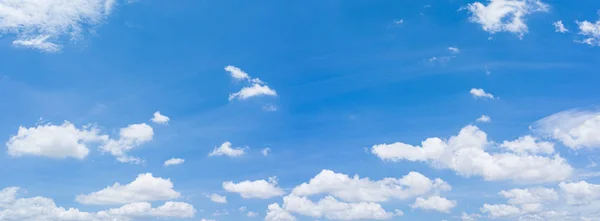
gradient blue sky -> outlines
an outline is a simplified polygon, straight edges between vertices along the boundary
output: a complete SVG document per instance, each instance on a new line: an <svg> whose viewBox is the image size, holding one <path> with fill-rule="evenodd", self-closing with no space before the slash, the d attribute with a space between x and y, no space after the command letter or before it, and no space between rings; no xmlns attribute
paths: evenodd
<svg viewBox="0 0 600 221"><path fill-rule="evenodd" d="M0 133L7 145L0 157L0 188L20 186L19 197L42 196L53 200L59 206L94 212L123 205L86 205L75 200L77 195L95 192L115 183L128 184L140 174L147 173L170 180L181 196L174 201L190 203L196 210L194 217L171 220L265 220L268 204L283 204L282 195L265 199L246 199L222 188L223 181L263 180L276 175L279 187L289 194L299 184L307 182L324 169L377 180L387 177L400 178L413 170L433 179L441 178L453 187L440 195L457 203L448 213L411 207L416 197L379 202L386 211L403 210L404 216L393 216L390 220L461 220L463 212L481 220L514 220L518 217L539 213L523 213L496 218L481 209L484 204L507 204L507 199L497 194L504 189L543 187L556 189L560 197L568 197L568 193L558 187L559 183L586 181L590 186L600 182L592 173L598 169L590 165L599 155L594 137L600 137L600 123L592 124L587 147L569 147L560 138L538 134L530 127L540 120L557 113L583 114L590 119L599 116L600 44L584 44L582 40L599 36L585 36L580 29L581 21L597 22L599 1L541 1L549 6L546 11L526 13L523 18L528 31L521 34L505 30L493 33L471 19L474 15L468 8L475 0L390 1L329 0L325 1L230 1L188 0L170 1L140 0L135 2L119 1L95 23L82 19L74 23L82 29L77 39L70 39L71 30L44 33L42 24L11 26L5 7L12 1L0 1L0 102ZM374 145L398 142L415 145L430 137L451 138L467 125L477 125L494 142L486 152L504 152L497 144L531 134L544 141L555 143L555 150L574 170L567 178L545 182L521 182L515 179L486 180L480 175L465 176L453 169L435 167L434 163L386 160L371 151ZM86 145L90 152L84 159L46 157L34 154L15 156L8 153L9 140L18 133L19 127L31 128L61 124L67 120L79 128L92 123L104 134L118 138L119 129L132 124L145 123L153 128L153 138L128 153L144 160L141 164L122 163L93 145ZM228 96L247 85L232 78L224 68L230 64L267 83L278 95L252 97L245 100L228 100ZM567 211L573 220L598 217L592 210L600 211L600 186L594 186L595 196L588 205L550 205L544 209ZM62 47L59 51L47 51L16 44L15 40L50 34L50 41ZM227 141L238 147L249 147L243 157L208 156L212 150ZM535 4L536 0L479 0L483 5L516 3ZM156 110L170 118L167 126L149 122ZM469 93L475 87L494 95L495 99L478 98ZM204 195L214 193L228 197L225 204L214 203ZM186 163L167 167L162 164L170 158L184 158ZM562 20L569 32L557 33L552 22ZM298 220L328 220L289 211ZM259 214L249 218L237 210L243 206ZM490 123L475 122L482 114L491 117ZM216 210L228 210L228 215L214 216ZM262 156L261 149L271 148L269 156ZM315 202L328 194L310 196ZM1 215L4 208L0 207L0 220L14 220ZM165 200L151 201L154 206L161 205ZM453 53L448 47L457 47L461 53ZM275 111L265 110L265 106L277 107Z"/></svg>

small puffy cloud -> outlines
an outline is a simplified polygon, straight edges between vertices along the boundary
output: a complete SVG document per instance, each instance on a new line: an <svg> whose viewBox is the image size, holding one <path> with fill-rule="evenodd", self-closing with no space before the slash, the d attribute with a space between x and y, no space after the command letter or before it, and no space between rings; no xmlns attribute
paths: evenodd
<svg viewBox="0 0 600 221"><path fill-rule="evenodd" d="M127 152L139 146L152 140L154 135L153 128L148 125L144 123L139 124L132 124L124 128L120 128L120 136L118 140L111 139L99 148L104 152L108 152L117 158L118 161L126 163L140 163L143 161L141 159L134 157L127 156Z"/></svg>
<svg viewBox="0 0 600 221"><path fill-rule="evenodd" d="M490 93L485 92L485 90L480 88L473 88L470 90L470 94L475 98L491 99L495 99L494 95L493 95Z"/></svg>
<svg viewBox="0 0 600 221"><path fill-rule="evenodd" d="M563 182L559 184L560 189L562 193L565 198L568 205L587 205L600 200L600 185L594 184L589 183L585 181L581 181L576 183L567 183Z"/></svg>
<svg viewBox="0 0 600 221"><path fill-rule="evenodd" d="M448 50L452 53L456 54L460 53L460 52L459 48L455 47L449 47Z"/></svg>
<svg viewBox="0 0 600 221"><path fill-rule="evenodd" d="M513 141L504 141L500 146L509 150L516 153L521 153L542 154L550 154L554 153L554 143L542 141L538 141L538 139L528 135L519 138Z"/></svg>
<svg viewBox="0 0 600 221"><path fill-rule="evenodd" d="M275 204L270 204L266 213L265 221L294 221L297 219L296 218L286 211L278 204L274 203Z"/></svg>
<svg viewBox="0 0 600 221"><path fill-rule="evenodd" d="M245 154L247 148L238 148L232 147L231 143L227 141L228 142L224 142L221 146L214 148L212 152L208 154L210 155L208 156L222 156L237 157L241 156Z"/></svg>
<svg viewBox="0 0 600 221"><path fill-rule="evenodd" d="M401 161L426 162L436 168L446 168L454 170L460 175L468 177L475 176L481 176L486 180L492 181L505 180L512 180L520 183L524 182L529 183L552 182L564 180L571 176L573 169L565 160L557 154L551 157L526 154L517 154L510 152L487 152L486 148L493 143L487 139L487 134L475 126L470 125L463 128L458 135L445 140L436 137L427 139L421 143L421 147L399 142L391 144L382 144L373 146L370 151L383 160L396 162Z"/></svg>
<svg viewBox="0 0 600 221"><path fill-rule="evenodd" d="M350 177L348 175L334 172L329 170L324 170L313 178L307 183L300 184L292 190L292 194L298 196L310 196L320 194L329 194L346 201L351 202L384 202L393 199L406 199L426 194L450 190L451 186L443 180L439 179L432 180L417 172L411 172L405 176L399 179L393 178L386 178L375 181L368 178L361 178L357 175Z"/></svg>
<svg viewBox="0 0 600 221"><path fill-rule="evenodd" d="M464 212L463 212L460 217L461 220L464 221L477 221L477 218L481 217L480 216L479 214L468 214Z"/></svg>
<svg viewBox="0 0 600 221"><path fill-rule="evenodd" d="M301 197L293 195L285 196L283 200L284 201L283 208L287 211L316 218L323 218L331 220L386 220L392 218L396 214L385 211L380 204L370 202L350 203L341 202L331 196L327 196L316 203L305 197Z"/></svg>
<svg viewBox="0 0 600 221"><path fill-rule="evenodd" d="M428 60L430 64L431 63L434 63L432 64L438 63L442 65L446 64L447 63L454 58L456 57L454 56L439 56L441 57L434 56Z"/></svg>
<svg viewBox="0 0 600 221"><path fill-rule="evenodd" d="M268 148L265 148L261 150L261 154L264 156L268 156L271 150L271 149L267 147Z"/></svg>
<svg viewBox="0 0 600 221"><path fill-rule="evenodd" d="M89 153L88 144L93 143L104 142L108 140L108 136L99 134L99 130L94 127L87 126L80 129L75 127L71 122L65 122L61 125L46 124L28 128L20 126L16 135L12 136L6 144L8 154L16 157L29 155L36 156L40 156L54 158L69 158L84 159Z"/></svg>
<svg viewBox="0 0 600 221"><path fill-rule="evenodd" d="M41 1L35 0L20 0L18 1L0 1L0 33L6 33L13 34L17 37L12 43L19 46L31 48L47 52L56 52L61 50L61 46L55 42L64 37L75 39L79 38L86 28L101 23L110 14L115 2L114 0L100 0L74 1L52 0Z"/></svg>
<svg viewBox="0 0 600 221"><path fill-rule="evenodd" d="M133 219L138 220L141 218L150 217L175 218L189 218L193 217L196 211L193 206L187 203L179 202L167 202L159 207L153 208L150 203L146 202L139 202L135 203L127 204L119 208L111 209L105 211L99 212L97 216L99 220L129 220Z"/></svg>
<svg viewBox="0 0 600 221"><path fill-rule="evenodd" d="M153 119L152 117L151 121L158 124L167 124L169 122L170 118L164 115L163 115L158 111L156 111L153 115Z"/></svg>
<svg viewBox="0 0 600 221"><path fill-rule="evenodd" d="M577 22L579 29L579 35L581 35L585 38L580 42L586 44L593 46L600 46L600 20L599 20L595 22L583 21L579 21Z"/></svg>
<svg viewBox="0 0 600 221"><path fill-rule="evenodd" d="M400 20L394 20L394 24L398 26L402 25L404 22L404 20L402 19L398 19Z"/></svg>
<svg viewBox="0 0 600 221"><path fill-rule="evenodd" d="M555 27L555 32L564 33L569 32L569 31L564 25L562 21L557 21L553 23L554 29Z"/></svg>
<svg viewBox="0 0 600 221"><path fill-rule="evenodd" d="M264 111L270 112L274 112L278 110L278 107L275 105L264 105L263 108Z"/></svg>
<svg viewBox="0 0 600 221"><path fill-rule="evenodd" d="M250 76L245 72L239 68L231 65L229 65L225 67L225 71L229 72L232 78L236 79L237 80L245 80L250 79Z"/></svg>
<svg viewBox="0 0 600 221"><path fill-rule="evenodd" d="M492 205L488 204L484 204L482 208L480 209L482 213L486 213L487 214L492 218L497 218L511 216L516 216L522 214L522 213L521 209L517 207L512 205L500 204L496 204Z"/></svg>
<svg viewBox="0 0 600 221"><path fill-rule="evenodd" d="M245 100L252 97L263 96L277 96L277 92L266 85L254 84L252 86L243 88L238 92L229 95L229 100L237 99L240 100Z"/></svg>
<svg viewBox="0 0 600 221"><path fill-rule="evenodd" d="M109 205L112 204L122 204L142 202L162 200L169 200L178 198L181 194L173 189L173 185L170 179L164 179L159 177L155 177L149 173L144 174L140 174L135 180L128 184L123 185L116 183L99 191L88 194L81 194L76 197L76 201L83 204Z"/></svg>
<svg viewBox="0 0 600 221"><path fill-rule="evenodd" d="M246 216L250 217L254 217L258 216L258 213L256 212L250 211L246 213Z"/></svg>
<svg viewBox="0 0 600 221"><path fill-rule="evenodd" d="M213 193L214 194L207 195L207 199L208 197L212 202L224 204L225 203L227 203L227 198L224 196L223 196Z"/></svg>
<svg viewBox="0 0 600 221"><path fill-rule="evenodd" d="M185 160L180 158L170 158L172 159L167 160L164 162L164 166L178 165L181 164L185 162Z"/></svg>
<svg viewBox="0 0 600 221"><path fill-rule="evenodd" d="M573 149L590 148L600 148L600 112L594 111L568 110L568 111L560 112L547 117L536 122L532 127L534 132L536 132L541 135L549 137L562 142L566 146Z"/></svg>
<svg viewBox="0 0 600 221"><path fill-rule="evenodd" d="M482 2L477 2L469 4L465 7L471 14L470 21L481 25L484 31L491 33L504 32L509 32L515 34L521 37L528 32L528 28L525 22L525 17L530 14L537 12L545 12L549 11L549 6L539 0L489 0L485 6Z"/></svg>
<svg viewBox="0 0 600 221"><path fill-rule="evenodd" d="M226 191L240 194L244 198L253 198L266 199L271 198L276 196L280 196L284 195L284 191L278 187L277 177L271 177L268 181L264 180L248 181L248 180L237 183L230 181L224 182L222 185Z"/></svg>
<svg viewBox="0 0 600 221"><path fill-rule="evenodd" d="M483 115L477 119L476 122L487 123L491 122L491 118L490 117L486 115Z"/></svg>
<svg viewBox="0 0 600 221"><path fill-rule="evenodd" d="M456 201L452 201L442 197L438 196L432 196L428 198L424 198L420 197L416 199L415 203L410 206L414 209L430 210L433 210L445 213L450 213L451 209L455 207L458 203Z"/></svg>

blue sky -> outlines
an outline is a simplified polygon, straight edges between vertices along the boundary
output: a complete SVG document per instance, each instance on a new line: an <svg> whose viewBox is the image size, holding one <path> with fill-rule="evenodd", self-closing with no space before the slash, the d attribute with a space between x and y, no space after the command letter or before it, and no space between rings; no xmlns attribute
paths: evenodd
<svg viewBox="0 0 600 221"><path fill-rule="evenodd" d="M121 1L101 0L53 1L0 1L0 102L0 133L6 145L0 157L0 220L371 220L600 220L600 180L596 163L600 158L600 118L597 65L600 61L600 2L535 0L329 1ZM182 159L183 163L165 166L168 159Z"/></svg>

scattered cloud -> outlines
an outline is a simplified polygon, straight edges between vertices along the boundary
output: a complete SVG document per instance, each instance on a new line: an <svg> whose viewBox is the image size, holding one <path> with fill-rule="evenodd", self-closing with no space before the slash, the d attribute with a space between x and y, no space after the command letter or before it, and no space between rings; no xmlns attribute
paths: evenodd
<svg viewBox="0 0 600 221"><path fill-rule="evenodd" d="M258 216L258 213L256 212L250 211L246 213L246 216L250 217L254 217Z"/></svg>
<svg viewBox="0 0 600 221"><path fill-rule="evenodd" d="M62 46L58 43L65 37L73 40L79 39L87 28L102 23L111 12L115 2L114 0L80 0L74 1L52 0L43 1L33 0L21 0L17 1L0 1L0 33L14 34L17 38L13 42L14 45L40 50L46 52L57 52L61 50Z"/></svg>
<svg viewBox="0 0 600 221"><path fill-rule="evenodd" d="M370 202L350 203L341 202L331 196L327 196L316 203L305 197L301 197L293 195L290 195L283 198L284 203L283 208L287 211L315 218L323 218L331 220L383 220L392 218L396 214L385 211L380 204Z"/></svg>
<svg viewBox="0 0 600 221"><path fill-rule="evenodd" d="M449 191L452 187L440 178L432 180L417 172L411 172L405 176L399 179L393 178L386 178L377 181L373 181L368 178L361 178L357 175L350 177L346 174L336 173L330 170L324 170L306 183L300 184L292 190L292 194L298 196L310 196L320 194L329 194L348 202L385 202L391 199L406 199L427 194L445 191Z"/></svg>
<svg viewBox="0 0 600 221"><path fill-rule="evenodd" d="M460 52L459 48L455 47L449 47L448 49L451 53L455 54L459 54Z"/></svg>
<svg viewBox="0 0 600 221"><path fill-rule="evenodd" d="M559 141L568 147L575 150L585 148L600 148L600 112L596 111L576 110L568 110L551 115L534 123L532 127L534 132L539 134Z"/></svg>
<svg viewBox="0 0 600 221"><path fill-rule="evenodd" d="M277 92L266 85L254 84L252 86L243 88L238 92L229 95L229 99L230 101L236 99L241 100L245 100L253 97L262 96L277 96Z"/></svg>
<svg viewBox="0 0 600 221"><path fill-rule="evenodd" d="M208 154L210 155L208 156L222 156L237 157L241 156L245 154L247 148L238 148L232 147L231 143L227 141L228 142L224 142L221 146L214 148L212 152Z"/></svg>
<svg viewBox="0 0 600 221"><path fill-rule="evenodd" d="M268 146L267 148L265 148L261 150L261 154L264 156L268 156L271 150Z"/></svg>
<svg viewBox="0 0 600 221"><path fill-rule="evenodd" d="M81 194L76 197L76 201L83 204L102 205L122 204L164 200L169 200L179 198L181 194L173 189L173 185L170 179L164 179L159 177L155 177L149 173L138 175L136 179L129 184L123 185L116 183L99 191L88 194Z"/></svg>
<svg viewBox="0 0 600 221"><path fill-rule="evenodd" d="M264 105L263 108L263 110L269 112L273 112L278 110L278 107L274 105Z"/></svg>
<svg viewBox="0 0 600 221"><path fill-rule="evenodd" d="M481 25L484 31L491 33L504 32L508 32L516 34L521 37L528 32L528 28L525 22L525 17L530 14L537 12L548 12L550 7L539 0L489 0L487 6L480 2L470 3L464 8L471 13L470 21Z"/></svg>
<svg viewBox="0 0 600 221"><path fill-rule="evenodd" d="M225 67L225 71L229 72L231 77L236 80L246 80L250 79L250 76L245 72L239 68L231 65Z"/></svg>
<svg viewBox="0 0 600 221"><path fill-rule="evenodd" d="M152 140L154 135L153 128L145 123L139 124L132 124L124 128L120 128L119 139L112 139L108 140L105 144L100 147L101 150L109 153L116 157L119 162L128 163L134 163L138 164L143 162L142 160L136 157L132 157L127 154L129 151L139 146Z"/></svg>
<svg viewBox="0 0 600 221"><path fill-rule="evenodd" d="M276 177L270 177L268 180L244 181L237 183L230 181L224 182L222 185L226 191L240 194L241 197L246 198L251 198L266 199L278 196L284 195L284 191L278 186L278 182Z"/></svg>
<svg viewBox="0 0 600 221"><path fill-rule="evenodd" d="M453 208L457 205L457 201L452 201L442 197L438 196L432 196L428 198L424 198L420 197L416 199L415 203L410 206L414 209L431 210L432 210L445 213L450 213Z"/></svg>
<svg viewBox="0 0 600 221"><path fill-rule="evenodd" d="M404 22L404 20L402 19L398 19L400 20L394 20L394 25L399 26L403 24Z"/></svg>
<svg viewBox="0 0 600 221"><path fill-rule="evenodd" d="M170 119L169 117L163 115L158 111L156 111L153 115L153 119L152 117L151 121L158 124L168 124L168 123Z"/></svg>
<svg viewBox="0 0 600 221"><path fill-rule="evenodd" d="M555 28L555 32L564 33L569 32L569 31L564 25L562 21L557 21L553 23L553 25Z"/></svg>
<svg viewBox="0 0 600 221"><path fill-rule="evenodd" d="M487 147L494 143L487 139L487 134L475 126L470 125L463 128L457 135L445 140L436 137L427 139L421 143L421 147L399 142L391 144L382 144L373 146L370 151L383 160L395 162L401 161L428 162L435 168L446 168L454 170L460 175L467 177L480 176L489 181L510 180L521 183L533 183L562 181L571 176L573 169L565 160L557 154L553 156L543 156L524 153L504 152L486 152Z"/></svg>
<svg viewBox="0 0 600 221"><path fill-rule="evenodd" d="M81 129L77 128L71 123L66 121L61 125L46 124L28 128L20 126L16 135L12 136L6 144L8 154L15 157L25 156L29 155L34 156L40 156L54 158L71 158L82 159L86 158L89 153L88 145L91 143L100 143L108 141L108 136L100 134L98 129L92 126L85 126Z"/></svg>
<svg viewBox="0 0 600 221"><path fill-rule="evenodd" d="M167 159L164 163L164 166L169 166L182 164L186 161L184 159L178 158L172 158L168 160Z"/></svg>
<svg viewBox="0 0 600 221"><path fill-rule="evenodd" d="M494 95L493 95L490 93L485 92L484 89L478 88L473 88L470 90L470 94L475 98L491 99L495 99Z"/></svg>
<svg viewBox="0 0 600 221"><path fill-rule="evenodd" d="M208 198L213 202L222 204L227 203L227 198L224 196L223 196L213 193L214 194L207 195L207 199Z"/></svg>
<svg viewBox="0 0 600 221"><path fill-rule="evenodd" d="M491 118L490 117L486 115L483 115L477 119L476 122L487 123L491 122Z"/></svg>
<svg viewBox="0 0 600 221"><path fill-rule="evenodd" d="M265 221L294 221L297 219L296 218L282 208L279 204L275 203L274 204L270 204L266 213Z"/></svg>
<svg viewBox="0 0 600 221"><path fill-rule="evenodd" d="M585 38L579 42L586 44L593 46L600 46L600 20L599 20L595 22L590 22L586 20L581 22L577 21L578 26L580 31L579 30L579 35L581 35Z"/></svg>

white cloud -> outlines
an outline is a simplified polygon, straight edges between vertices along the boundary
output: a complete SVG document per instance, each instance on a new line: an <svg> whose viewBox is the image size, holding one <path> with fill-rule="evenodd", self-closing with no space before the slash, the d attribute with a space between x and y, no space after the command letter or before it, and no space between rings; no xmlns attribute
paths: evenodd
<svg viewBox="0 0 600 221"><path fill-rule="evenodd" d="M111 11L114 5L115 0L73 0L69 1L57 0L48 0L44 1L34 0L6 0L0 2L0 33L5 33L14 34L16 37L12 44L38 49L47 52L55 52L60 50L61 46L51 41L57 41L66 36L72 39L80 38L86 27L95 25L101 23Z"/></svg>
<svg viewBox="0 0 600 221"><path fill-rule="evenodd" d="M327 196L316 203L313 202L306 197L301 197L293 195L291 195L284 197L284 203L283 208L287 211L297 213L299 214L316 218L324 218L332 220L382 220L391 218L396 214L387 212L382 208L380 204L370 202L350 203L341 202L331 196Z"/></svg>
<svg viewBox="0 0 600 221"><path fill-rule="evenodd" d="M256 83L251 86L242 88L240 91L229 95L229 100L232 100L237 98L239 100L245 100L252 97L263 96L277 96L277 92L269 87L270 86L257 84Z"/></svg>
<svg viewBox="0 0 600 221"><path fill-rule="evenodd" d="M491 118L490 117L486 115L483 115L476 120L478 122L487 123L491 122Z"/></svg>
<svg viewBox="0 0 600 221"><path fill-rule="evenodd" d="M450 213L451 209L455 207L458 203L456 201L452 201L442 197L438 196L432 196L428 198L424 198L420 197L416 199L415 203L410 206L414 209L430 210L433 210L445 213Z"/></svg>
<svg viewBox="0 0 600 221"><path fill-rule="evenodd" d="M120 136L118 140L111 139L99 148L103 151L111 153L113 156L117 157L118 161L126 163L126 162L133 163L140 163L143 161L141 159L134 157L127 156L127 152L139 146L152 140L154 133L152 127L144 123L139 124L132 124L124 128L120 128Z"/></svg>
<svg viewBox="0 0 600 221"><path fill-rule="evenodd" d="M70 157L78 159L83 159L89 154L88 144L96 142L104 142L108 140L108 136L99 134L99 130L91 126L86 126L80 129L76 128L72 123L65 122L61 125L53 125L49 124L28 128L20 126L17 135L12 136L6 144L8 154L12 156L23 156L27 155L40 156L55 158L65 158Z"/></svg>
<svg viewBox="0 0 600 221"><path fill-rule="evenodd" d="M246 213L246 216L250 217L254 217L258 216L258 213L256 212L250 211Z"/></svg>
<svg viewBox="0 0 600 221"><path fill-rule="evenodd" d="M421 146L414 146L400 142L392 144L384 144L372 146L371 152L383 160L396 162L405 160L412 161L428 162L436 168L448 168L454 170L460 175L468 177L478 175L489 181L506 180L512 180L518 182L530 182L528 183L561 181L571 176L573 169L565 160L557 154L552 157L533 155L496 152L492 153L486 152L486 148L494 142L487 141L487 134L475 126L470 125L463 128L458 135L445 140L438 138L429 138L422 142Z"/></svg>
<svg viewBox="0 0 600 221"><path fill-rule="evenodd" d="M471 14L470 21L481 25L484 31L491 33L502 32L508 32L516 34L521 37L528 32L528 28L525 22L525 17L530 14L537 12L546 12L549 10L549 6L539 0L490 0L487 5L477 2L467 5L466 8Z"/></svg>
<svg viewBox="0 0 600 221"><path fill-rule="evenodd" d="M455 47L449 47L448 50L453 53L456 54L460 53L460 52L459 48Z"/></svg>
<svg viewBox="0 0 600 221"><path fill-rule="evenodd" d="M600 46L600 20L595 22L591 22L587 21L577 22L579 29L579 34L586 38L582 40L581 43L588 44L594 46Z"/></svg>
<svg viewBox="0 0 600 221"><path fill-rule="evenodd" d="M266 213L265 221L294 221L297 219L293 216L288 212L281 208L279 204L273 203L275 204L270 204Z"/></svg>
<svg viewBox="0 0 600 221"><path fill-rule="evenodd" d="M553 189L538 187L539 188L519 189L513 189L506 191L502 191L498 194L508 199L508 203L512 205L521 205L536 204L540 204L557 201L559 197L555 190Z"/></svg>
<svg viewBox="0 0 600 221"><path fill-rule="evenodd" d="M220 146L216 148L215 147L211 153L209 153L209 156L221 156L238 157L244 155L247 148L232 148L232 144L229 141L225 142Z"/></svg>
<svg viewBox="0 0 600 221"><path fill-rule="evenodd" d="M153 119L152 117L151 121L158 124L168 124L170 118L164 115L163 115L158 111L156 111L153 115Z"/></svg>
<svg viewBox="0 0 600 221"><path fill-rule="evenodd" d="M202 218L201 221L217 221L214 219L208 219Z"/></svg>
<svg viewBox="0 0 600 221"><path fill-rule="evenodd" d="M275 105L264 105L263 108L263 110L269 112L273 112L278 110L278 107Z"/></svg>
<svg viewBox="0 0 600 221"><path fill-rule="evenodd" d="M76 201L83 204L99 204L103 205L112 204L123 204L151 201L176 199L176 198L180 197L180 193L173 190L173 185L170 179L165 179L158 177L154 177L149 173L138 175L136 179L129 184L123 185L116 183L99 191L88 194L84 194L76 196Z"/></svg>
<svg viewBox="0 0 600 221"><path fill-rule="evenodd" d="M411 172L405 176L399 179L393 178L386 178L376 181L372 181L368 178L361 178L357 175L350 177L348 175L334 172L329 170L324 170L308 182L297 186L292 190L292 194L298 196L310 196L320 194L330 194L345 201L352 202L384 202L393 199L406 199L435 192L448 191L452 188L449 184L439 178L434 180L430 179L419 173L415 172Z"/></svg>
<svg viewBox="0 0 600 221"><path fill-rule="evenodd" d="M394 20L394 24L398 26L402 25L404 22L404 20L402 19L398 19L400 20Z"/></svg>
<svg viewBox="0 0 600 221"><path fill-rule="evenodd" d="M483 213L487 213L490 217L495 218L510 216L514 216L522 214L521 210L517 207L512 205L500 204L491 205L489 204L484 204L480 211Z"/></svg>
<svg viewBox="0 0 600 221"><path fill-rule="evenodd" d="M267 199L272 197L284 195L284 191L278 187L277 177L271 177L268 181L264 180L248 181L248 180L237 183L230 181L224 182L222 185L226 191L240 194L244 198L252 198Z"/></svg>
<svg viewBox="0 0 600 221"><path fill-rule="evenodd" d="M231 65L229 65L225 67L225 71L229 72L232 78L236 79L237 80L245 80L250 79L250 76L245 72L239 68Z"/></svg>
<svg viewBox="0 0 600 221"><path fill-rule="evenodd" d="M468 214L464 212L461 215L460 219L463 221L475 221L481 216L478 214Z"/></svg>
<svg viewBox="0 0 600 221"><path fill-rule="evenodd" d="M178 165L181 164L185 162L185 160L180 158L170 158L172 159L167 160L164 162L164 166Z"/></svg>
<svg viewBox="0 0 600 221"><path fill-rule="evenodd" d="M538 154L550 154L554 153L554 143L542 141L538 141L538 139L529 135L518 138L519 139L512 141L504 141L500 146L509 150L516 153L521 153L521 154L525 153Z"/></svg>
<svg viewBox="0 0 600 221"><path fill-rule="evenodd" d="M495 99L494 95L490 94L492 93L487 93L483 90L485 89L477 88L473 88L470 90L470 94L475 98L493 99Z"/></svg>
<svg viewBox="0 0 600 221"><path fill-rule="evenodd" d="M212 202L224 204L225 203L227 203L227 198L224 196L222 196L214 193L206 196L212 201Z"/></svg>
<svg viewBox="0 0 600 221"><path fill-rule="evenodd" d="M439 63L443 65L447 63L456 56L441 56L439 57L433 57L428 60L431 63Z"/></svg>
<svg viewBox="0 0 600 221"><path fill-rule="evenodd" d="M600 200L600 185L595 184L591 184L585 181L581 181L576 183L567 183L563 182L559 184L561 191L565 198L568 205L587 205L592 203L592 202Z"/></svg>
<svg viewBox="0 0 600 221"><path fill-rule="evenodd" d="M596 148L600 147L600 112L573 110L559 112L536 122L533 126L533 131L545 136L561 141L564 145L573 149L590 148Z"/></svg>
<svg viewBox="0 0 600 221"><path fill-rule="evenodd" d="M211 215L214 216L224 216L229 215L229 212L227 210L223 209L224 210L217 210Z"/></svg>
<svg viewBox="0 0 600 221"><path fill-rule="evenodd" d="M261 150L261 154L264 156L268 156L271 150L271 149L267 147L268 148L265 148Z"/></svg>
<svg viewBox="0 0 600 221"><path fill-rule="evenodd" d="M53 200L45 197L17 198L17 192L20 187L10 187L0 191L0 220L7 221L32 221L37 220L60 221L69 220L76 221L125 221L145 219L152 217L159 217L188 218L193 217L196 211L192 205L180 202L167 202L159 207L153 208L148 202L143 202L128 204L121 207L95 212L83 212L76 208L70 208L58 207Z"/></svg>
<svg viewBox="0 0 600 221"><path fill-rule="evenodd" d="M564 33L569 32L569 31L564 25L562 21L557 21L553 23L553 25L555 28L555 32Z"/></svg>

